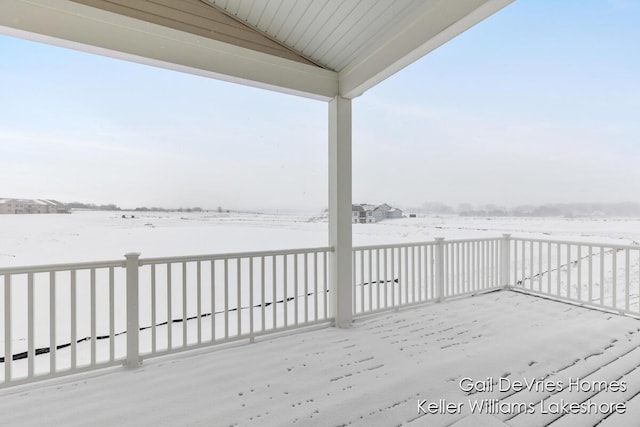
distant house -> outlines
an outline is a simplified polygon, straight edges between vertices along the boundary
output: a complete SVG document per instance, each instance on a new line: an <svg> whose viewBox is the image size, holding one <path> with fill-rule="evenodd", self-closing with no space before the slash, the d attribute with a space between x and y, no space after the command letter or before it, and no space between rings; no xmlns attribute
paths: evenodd
<svg viewBox="0 0 640 427"><path fill-rule="evenodd" d="M378 206L376 206L373 210L373 215L375 219L376 222L384 219L387 218L387 214L392 208L391 206L385 203L382 204Z"/></svg>
<svg viewBox="0 0 640 427"><path fill-rule="evenodd" d="M0 214L37 214L60 213L69 213L70 211L68 207L64 204L55 200L39 199L14 199L0 198Z"/></svg>
<svg viewBox="0 0 640 427"><path fill-rule="evenodd" d="M373 211L376 206L365 204L359 205L352 205L352 223L370 223L374 222Z"/></svg>
<svg viewBox="0 0 640 427"><path fill-rule="evenodd" d="M12 201L8 199L0 199L0 214L5 214L14 213L16 213L12 211L15 209L13 207Z"/></svg>
<svg viewBox="0 0 640 427"><path fill-rule="evenodd" d="M48 200L39 200L42 202L46 203L48 206L48 213L70 213L70 208L65 204L61 202L55 200L51 200L47 199Z"/></svg>
<svg viewBox="0 0 640 427"><path fill-rule="evenodd" d="M380 221L384 219L399 218L403 217L402 211L400 209L394 208L384 202L382 205L360 204L356 204L352 205L352 223L372 223Z"/></svg>
<svg viewBox="0 0 640 427"><path fill-rule="evenodd" d="M365 216L361 214L365 211L364 210L361 205L352 205L352 223L360 223L360 219L361 217L365 217Z"/></svg>
<svg viewBox="0 0 640 427"><path fill-rule="evenodd" d="M397 208L391 208L387 213L386 219L387 218L391 219L396 218L403 218L404 216L402 210L401 210Z"/></svg>

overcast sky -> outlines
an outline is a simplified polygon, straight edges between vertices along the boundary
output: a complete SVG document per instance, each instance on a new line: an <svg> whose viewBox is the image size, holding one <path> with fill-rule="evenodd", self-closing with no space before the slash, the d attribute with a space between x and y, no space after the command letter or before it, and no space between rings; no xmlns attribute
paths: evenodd
<svg viewBox="0 0 640 427"><path fill-rule="evenodd" d="M640 0L520 0L374 88L353 102L353 194L355 202L387 202L406 207L419 206L426 201L505 205L600 201L609 202L640 200ZM0 36L0 197L51 198L98 203L114 203L124 207L148 206L259 209L321 209L327 206L327 104L319 102Z"/></svg>

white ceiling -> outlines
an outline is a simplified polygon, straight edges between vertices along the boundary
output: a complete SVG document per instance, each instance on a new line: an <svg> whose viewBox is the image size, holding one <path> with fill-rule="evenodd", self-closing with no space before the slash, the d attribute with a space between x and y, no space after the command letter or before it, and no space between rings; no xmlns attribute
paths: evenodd
<svg viewBox="0 0 640 427"><path fill-rule="evenodd" d="M317 64L335 71L341 71L356 57L377 44L397 27L402 27L419 9L428 8L434 0L205 0L223 9L229 14L255 28Z"/></svg>
<svg viewBox="0 0 640 427"><path fill-rule="evenodd" d="M214 6L225 13L321 67L338 73L340 95L349 98L357 97L380 82L509 4L514 0L200 0Z"/></svg>
<svg viewBox="0 0 640 427"><path fill-rule="evenodd" d="M328 101L336 96L352 99L503 8L513 0L127 0L0 0L0 34L4 34L237 83ZM244 41L219 32L213 9L241 23L236 35L244 31ZM246 25L257 38L265 36L286 49L255 48L248 40ZM203 4L209 5L212 10L202 9ZM297 54L288 57L282 51Z"/></svg>

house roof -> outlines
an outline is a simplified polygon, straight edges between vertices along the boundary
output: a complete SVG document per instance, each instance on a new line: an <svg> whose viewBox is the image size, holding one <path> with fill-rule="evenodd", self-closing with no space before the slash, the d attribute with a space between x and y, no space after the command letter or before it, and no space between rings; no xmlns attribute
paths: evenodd
<svg viewBox="0 0 640 427"><path fill-rule="evenodd" d="M389 205L385 203L379 205L374 209L376 210L392 210L392 207Z"/></svg>
<svg viewBox="0 0 640 427"><path fill-rule="evenodd" d="M0 198L0 204L5 204L11 202L16 202L25 204L38 205L60 206L64 206L64 204L60 202L55 200L45 199L10 199Z"/></svg>
<svg viewBox="0 0 640 427"><path fill-rule="evenodd" d="M368 204L361 204L362 208L365 210L369 210L371 211L375 209L376 207L376 205Z"/></svg>
<svg viewBox="0 0 640 427"><path fill-rule="evenodd" d="M318 99L328 100L338 95L352 99L393 74L509 4L514 0L342 0L135 0L5 0L0 3L0 33L185 72Z"/></svg>

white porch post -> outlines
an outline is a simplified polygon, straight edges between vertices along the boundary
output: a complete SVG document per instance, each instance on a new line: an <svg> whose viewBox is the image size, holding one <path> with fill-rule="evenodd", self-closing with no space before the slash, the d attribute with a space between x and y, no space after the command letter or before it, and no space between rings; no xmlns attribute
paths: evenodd
<svg viewBox="0 0 640 427"><path fill-rule="evenodd" d="M335 326L342 328L349 328L352 322L352 225L351 209L352 197L352 148L351 139L352 127L351 100L338 96L329 102L329 245L335 249L330 258L330 297L332 312L335 318Z"/></svg>

